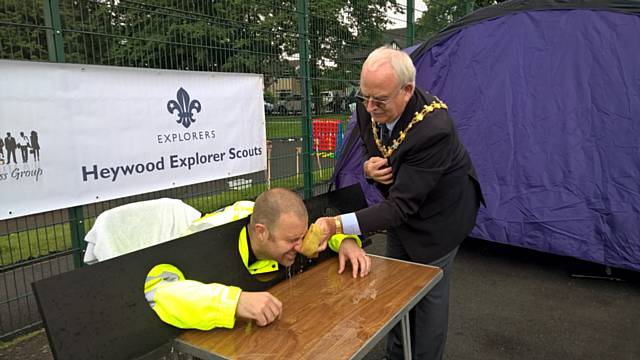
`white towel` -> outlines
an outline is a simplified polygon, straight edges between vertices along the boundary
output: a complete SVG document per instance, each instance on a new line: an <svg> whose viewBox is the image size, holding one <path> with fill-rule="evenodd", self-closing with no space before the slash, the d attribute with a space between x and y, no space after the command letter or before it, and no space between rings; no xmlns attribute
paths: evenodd
<svg viewBox="0 0 640 360"><path fill-rule="evenodd" d="M90 231L86 234L85 239L88 243L84 259L85 263L91 263L108 259L164 242L180 237L193 221L201 216L200 212L188 205L177 199L162 198L162 199L138 202L117 207L106 211L100 214Z"/></svg>

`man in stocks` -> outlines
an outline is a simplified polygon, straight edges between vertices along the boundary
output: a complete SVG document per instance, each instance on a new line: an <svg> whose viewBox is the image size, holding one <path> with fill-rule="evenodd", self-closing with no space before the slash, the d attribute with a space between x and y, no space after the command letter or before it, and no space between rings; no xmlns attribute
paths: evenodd
<svg viewBox="0 0 640 360"><path fill-rule="evenodd" d="M163 321L180 328L191 328L207 330L217 327L233 328L236 318L253 319L260 326L265 326L279 318L282 312L282 303L268 292L247 292L237 287L214 283L208 284L186 279L180 270L171 264L158 264L148 273L145 285L145 295L150 305ZM308 222L308 215L304 204L297 194L287 189L275 188L262 193L255 202L241 201L219 211L210 214L196 221L187 232L195 232L234 221L244 219L246 223L238 238L239 255L247 271L252 274L262 274L278 270L278 265L291 266L302 247L302 240L307 232ZM360 240L357 236L349 235L332 236L328 244L331 249L339 253L339 274L345 270L347 260L352 264L352 277L365 276L370 272L371 261L362 248ZM316 250L321 251L327 248L327 242L323 242Z"/></svg>

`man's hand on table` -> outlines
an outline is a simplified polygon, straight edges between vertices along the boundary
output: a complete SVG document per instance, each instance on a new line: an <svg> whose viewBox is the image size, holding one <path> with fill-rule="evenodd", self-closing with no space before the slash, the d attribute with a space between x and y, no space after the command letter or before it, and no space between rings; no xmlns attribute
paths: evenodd
<svg viewBox="0 0 640 360"><path fill-rule="evenodd" d="M371 268L371 260L363 249L359 247L355 240L347 238L342 241L339 251L339 274L344 271L347 259L352 265L353 275L354 279L359 273L361 277L368 275ZM323 236L319 250L321 251L327 247L328 239L336 233L336 220L332 217L320 217L315 221L315 225L319 227L323 232Z"/></svg>
<svg viewBox="0 0 640 360"><path fill-rule="evenodd" d="M236 316L242 318L255 320L258 326L266 326L276 319L281 317L282 309L282 303L274 296L267 292L250 292L242 291L239 298L236 310Z"/></svg>
<svg viewBox="0 0 640 360"><path fill-rule="evenodd" d="M371 260L363 249L359 247L354 239L346 238L341 243L339 251L339 268L338 273L340 274L344 271L347 258L352 266L352 274L355 279L359 275L363 277L369 274L371 267Z"/></svg>

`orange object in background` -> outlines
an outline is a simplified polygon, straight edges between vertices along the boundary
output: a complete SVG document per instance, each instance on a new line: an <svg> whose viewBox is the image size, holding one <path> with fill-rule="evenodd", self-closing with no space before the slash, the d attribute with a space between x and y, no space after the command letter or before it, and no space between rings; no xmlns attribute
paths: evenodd
<svg viewBox="0 0 640 360"><path fill-rule="evenodd" d="M338 136L340 123L340 119L314 119L312 124L314 143L313 151L329 151L334 152L336 149L336 141Z"/></svg>

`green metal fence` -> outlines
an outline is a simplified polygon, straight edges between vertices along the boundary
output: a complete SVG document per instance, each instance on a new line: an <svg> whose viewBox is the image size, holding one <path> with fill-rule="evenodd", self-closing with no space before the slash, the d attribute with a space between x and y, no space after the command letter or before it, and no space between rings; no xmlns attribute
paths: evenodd
<svg viewBox="0 0 640 360"><path fill-rule="evenodd" d="M101 212L123 204L162 197L179 198L206 214L237 200L253 198L267 188L276 186L292 188L307 197L327 191L334 160L332 151L318 149L318 135L314 139L313 122L322 119L333 119L345 124L353 109L361 64L371 50L385 43L403 48L424 40L424 36L435 30L422 20L428 16L410 6L397 5L395 1L223 0L163 0L141 1L107 0L0 0L0 58L5 59L201 71L263 73L268 138L272 147L268 154L269 170L242 176L23 217L0 221L0 340L7 339L39 326L41 322L30 286L32 282L82 266L83 238ZM443 0L429 3L432 8L441 7L446 14L453 5L460 16L473 9L473 3ZM6 122L10 119L0 119L0 131Z"/></svg>

